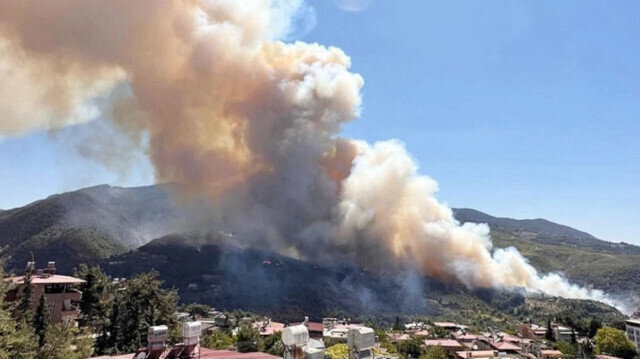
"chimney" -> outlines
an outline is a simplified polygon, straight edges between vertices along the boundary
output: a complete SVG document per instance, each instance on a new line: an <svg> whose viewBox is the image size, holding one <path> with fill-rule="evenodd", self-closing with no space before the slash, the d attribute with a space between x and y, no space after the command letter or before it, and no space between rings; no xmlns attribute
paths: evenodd
<svg viewBox="0 0 640 359"><path fill-rule="evenodd" d="M55 261L49 261L47 265L46 271L45 272L50 275L54 275L56 270L55 265Z"/></svg>
<svg viewBox="0 0 640 359"><path fill-rule="evenodd" d="M305 315L303 324L306 325L309 323L309 318L310 317L306 316Z"/></svg>

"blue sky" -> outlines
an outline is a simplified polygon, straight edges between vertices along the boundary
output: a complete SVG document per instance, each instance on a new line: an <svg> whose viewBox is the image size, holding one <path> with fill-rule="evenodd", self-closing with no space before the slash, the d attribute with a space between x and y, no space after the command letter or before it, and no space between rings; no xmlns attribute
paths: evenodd
<svg viewBox="0 0 640 359"><path fill-rule="evenodd" d="M340 47L352 57L353 69L365 78L363 116L346 127L346 135L371 141L400 138L421 165L421 172L435 178L442 187L438 197L454 207L472 207L494 215L522 218L542 217L581 229L605 239L640 244L640 42L640 3L629 1L440 1L399 1L373 0L365 10L355 12L341 10L330 0L311 1L317 13L317 26L301 39ZM136 185L152 183L153 177L149 164L142 164L124 179L79 156L64 144L64 136L39 133L0 142L0 208L12 208L57 192L95 184Z"/></svg>

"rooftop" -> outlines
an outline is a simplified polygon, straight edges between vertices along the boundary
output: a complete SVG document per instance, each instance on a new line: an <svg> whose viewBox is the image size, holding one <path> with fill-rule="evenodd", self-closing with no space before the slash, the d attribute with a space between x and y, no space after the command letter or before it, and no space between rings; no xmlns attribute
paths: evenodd
<svg viewBox="0 0 640 359"><path fill-rule="evenodd" d="M490 343L491 347L500 351L518 351L522 349L518 346L514 344L507 342L493 342L495 343Z"/></svg>
<svg viewBox="0 0 640 359"><path fill-rule="evenodd" d="M75 284L84 283L85 281L81 279L69 276L59 275L52 275L47 274L43 275L32 275L32 284ZM15 277L10 277L5 279L5 282L9 282L15 284L24 284L24 276L17 276Z"/></svg>
<svg viewBox="0 0 640 359"><path fill-rule="evenodd" d="M423 342L427 346L441 346L446 348L449 347L449 348L454 347L462 348L462 346L458 341L449 339L428 339Z"/></svg>
<svg viewBox="0 0 640 359"><path fill-rule="evenodd" d="M235 351L221 350L214 350L200 347L200 359L212 359L216 358L233 359L275 359L279 357L268 354L259 352L245 353L240 353ZM126 354L114 356L105 356L95 357L91 359L133 359L135 353L129 353L131 354Z"/></svg>
<svg viewBox="0 0 640 359"><path fill-rule="evenodd" d="M625 323L633 325L640 326L640 319L629 319L625 321L627 322Z"/></svg>

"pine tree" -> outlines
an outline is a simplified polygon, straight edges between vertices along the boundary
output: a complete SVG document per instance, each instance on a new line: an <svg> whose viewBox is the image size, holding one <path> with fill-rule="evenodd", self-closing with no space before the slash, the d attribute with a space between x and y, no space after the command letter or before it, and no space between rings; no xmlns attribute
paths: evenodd
<svg viewBox="0 0 640 359"><path fill-rule="evenodd" d="M554 336L550 318L548 318L547 324L546 339L550 341L554 341Z"/></svg>
<svg viewBox="0 0 640 359"><path fill-rule="evenodd" d="M85 264L81 264L79 270L74 273L74 276L84 280L85 282L81 284L79 289L83 294L79 306L82 314L81 323L84 326L89 326L95 328L99 327L107 319L108 313L108 301L110 294L111 283L110 279L98 266L90 267Z"/></svg>
<svg viewBox="0 0 640 359"><path fill-rule="evenodd" d="M12 318L11 313L15 307L15 305L5 303L4 299L7 292L13 289L13 284L7 283L2 280L4 276L2 259L0 262L0 359L33 359L35 356L36 344L32 329L28 326L21 323L17 325L16 321Z"/></svg>
<svg viewBox="0 0 640 359"><path fill-rule="evenodd" d="M45 338L46 334L50 321L49 313L44 295L41 295L39 303L33 318L33 326L35 334L38 340L38 344L42 347L45 343Z"/></svg>
<svg viewBox="0 0 640 359"><path fill-rule="evenodd" d="M22 291L20 295L17 307L18 315L18 321L24 323L30 323L33 315L31 307L32 301L33 292L32 283L32 275L31 270L32 269L28 268L25 273L22 286Z"/></svg>

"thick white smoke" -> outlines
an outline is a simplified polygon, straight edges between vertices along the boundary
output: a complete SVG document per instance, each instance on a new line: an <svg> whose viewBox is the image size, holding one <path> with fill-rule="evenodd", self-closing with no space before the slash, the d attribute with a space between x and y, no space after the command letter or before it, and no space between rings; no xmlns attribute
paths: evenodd
<svg viewBox="0 0 640 359"><path fill-rule="evenodd" d="M207 196L212 204L211 225L236 232L247 243L266 245L286 255L318 261L350 261L372 268L410 270L475 287L518 288L571 298L594 299L613 304L602 292L573 285L557 274L541 276L515 249L493 249L487 225L456 223L450 209L436 200L437 182L417 173L417 165L396 140L372 145L339 137L341 125L359 116L363 78L349 71L350 60L341 49L300 42L286 43L279 40L290 35L294 23L313 11L300 0L93 0L0 0L0 71L13 75L0 77L0 135L14 135L32 130L51 129L96 118L95 98L110 99L111 109L102 108L126 138L149 137L147 152L158 182L176 182L188 189L187 196ZM123 83L131 89L128 100L108 93ZM141 141L124 142L145 145Z"/></svg>

